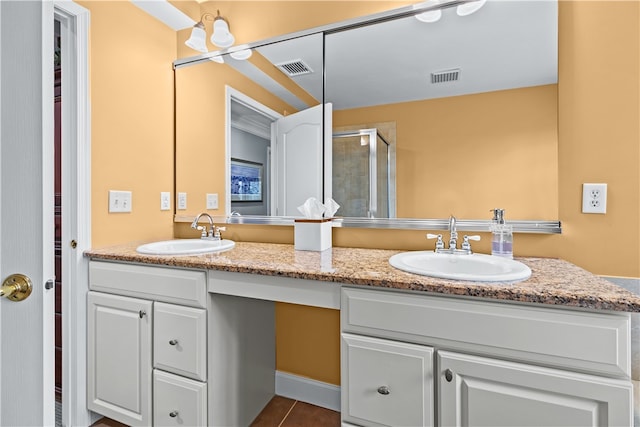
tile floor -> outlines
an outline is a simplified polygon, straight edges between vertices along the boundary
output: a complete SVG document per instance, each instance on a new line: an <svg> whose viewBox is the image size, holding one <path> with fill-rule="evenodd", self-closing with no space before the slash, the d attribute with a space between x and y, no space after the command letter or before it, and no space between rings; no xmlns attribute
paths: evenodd
<svg viewBox="0 0 640 427"><path fill-rule="evenodd" d="M275 396L255 419L251 425L253 427L336 427L340 426L340 413L338 412L280 396ZM102 418L92 425L92 427L128 427L116 421L106 418Z"/></svg>
<svg viewBox="0 0 640 427"><path fill-rule="evenodd" d="M256 418L250 426L255 427L303 427L307 426L312 427L325 427L340 426L340 413L335 411L280 396L275 396Z"/></svg>
<svg viewBox="0 0 640 427"><path fill-rule="evenodd" d="M118 422L114 420L107 418L100 418L96 423L92 424L92 426L90 427L129 427L124 424Z"/></svg>

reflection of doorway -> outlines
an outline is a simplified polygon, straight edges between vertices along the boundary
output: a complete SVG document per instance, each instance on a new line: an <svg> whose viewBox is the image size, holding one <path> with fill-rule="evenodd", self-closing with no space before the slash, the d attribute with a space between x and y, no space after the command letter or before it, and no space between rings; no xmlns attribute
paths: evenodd
<svg viewBox="0 0 640 427"><path fill-rule="evenodd" d="M331 135L323 130L331 128L331 104L317 105L295 113L283 116L234 89L226 86L226 172L226 213L233 215L261 215L298 216L297 207L303 204L309 196L322 201L324 195L331 197ZM242 197L238 194L232 194L231 158L236 162L242 162L262 171L263 179L260 202L253 197ZM240 178L236 177L233 191L237 193L237 184Z"/></svg>
<svg viewBox="0 0 640 427"><path fill-rule="evenodd" d="M60 20L54 19L54 41L55 45L54 58L54 169L54 242L55 264L55 388L56 410L56 425L62 425L62 316L62 196L61 162L62 150L61 111L62 101L61 78L61 54Z"/></svg>
<svg viewBox="0 0 640 427"><path fill-rule="evenodd" d="M271 154L272 142L271 123L283 116L278 113L237 91L227 86L227 118L226 181L226 212L243 215L269 215L271 210L271 171L272 161ZM240 197L237 187L234 191L235 197L232 197L231 166L231 159L239 163L243 162L248 165L255 165L255 169L260 171L261 197ZM240 193L250 193L248 189Z"/></svg>

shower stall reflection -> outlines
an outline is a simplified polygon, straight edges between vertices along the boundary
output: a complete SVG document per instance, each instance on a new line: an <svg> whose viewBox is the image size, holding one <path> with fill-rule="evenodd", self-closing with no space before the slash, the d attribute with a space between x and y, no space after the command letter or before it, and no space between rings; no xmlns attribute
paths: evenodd
<svg viewBox="0 0 640 427"><path fill-rule="evenodd" d="M333 133L333 197L340 206L339 215L345 217L395 218L395 170L392 166L392 148L389 143L375 128Z"/></svg>

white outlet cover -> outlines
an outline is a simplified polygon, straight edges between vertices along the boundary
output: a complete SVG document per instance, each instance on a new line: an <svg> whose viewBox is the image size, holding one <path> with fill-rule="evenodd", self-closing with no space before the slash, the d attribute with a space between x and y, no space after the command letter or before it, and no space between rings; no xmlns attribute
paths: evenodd
<svg viewBox="0 0 640 427"><path fill-rule="evenodd" d="M177 209L182 210L186 210L187 208L187 193L185 192L179 192L178 195L177 205Z"/></svg>
<svg viewBox="0 0 640 427"><path fill-rule="evenodd" d="M583 183L582 209L582 213L606 214L607 200L607 183Z"/></svg>

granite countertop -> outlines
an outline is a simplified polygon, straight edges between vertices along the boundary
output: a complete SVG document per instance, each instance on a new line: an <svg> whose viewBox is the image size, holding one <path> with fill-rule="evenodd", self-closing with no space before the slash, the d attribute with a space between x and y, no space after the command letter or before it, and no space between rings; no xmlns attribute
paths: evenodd
<svg viewBox="0 0 640 427"><path fill-rule="evenodd" d="M528 280L516 283L488 283L459 281L427 277L404 272L390 266L388 261L391 256L402 251L335 247L322 252L295 251L293 245L262 243L236 242L234 249L219 253L184 256L173 256L144 255L136 252L136 247L144 242L131 243L88 250L84 254L93 259L120 261L190 268L198 268L314 280L380 288L430 292L440 294L478 297L501 300L566 306L597 310L640 312L640 295L632 293L575 265L563 260L550 258L516 258L530 267L532 274Z"/></svg>

